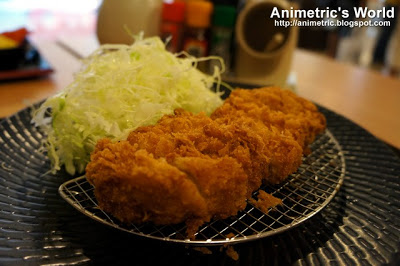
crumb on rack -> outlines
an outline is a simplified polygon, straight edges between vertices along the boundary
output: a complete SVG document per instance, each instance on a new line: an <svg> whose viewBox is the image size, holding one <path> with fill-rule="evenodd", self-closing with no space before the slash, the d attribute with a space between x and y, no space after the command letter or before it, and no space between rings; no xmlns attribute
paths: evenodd
<svg viewBox="0 0 400 266"><path fill-rule="evenodd" d="M235 237L235 233L234 235L232 232L226 235L226 237L230 239L234 238Z"/></svg>
<svg viewBox="0 0 400 266"><path fill-rule="evenodd" d="M256 200L252 198L249 199L249 202L254 206L261 210L262 212L267 213L268 213L269 209L278 205L280 205L282 204L282 200L275 197L269 194L262 190L260 190Z"/></svg>

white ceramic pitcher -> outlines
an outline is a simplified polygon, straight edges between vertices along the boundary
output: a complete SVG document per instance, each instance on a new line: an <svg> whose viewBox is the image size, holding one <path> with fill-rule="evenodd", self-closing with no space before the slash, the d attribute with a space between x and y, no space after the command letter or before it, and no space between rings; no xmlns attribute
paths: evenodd
<svg viewBox="0 0 400 266"><path fill-rule="evenodd" d="M293 53L297 43L298 27L278 27L274 26L274 19L270 19L270 15L274 6L282 10L291 8L292 4L284 0L248 0L238 17L236 25L236 37L238 45L236 56L235 71L238 81L244 83L266 85L275 85L284 86L286 82L290 70Z"/></svg>

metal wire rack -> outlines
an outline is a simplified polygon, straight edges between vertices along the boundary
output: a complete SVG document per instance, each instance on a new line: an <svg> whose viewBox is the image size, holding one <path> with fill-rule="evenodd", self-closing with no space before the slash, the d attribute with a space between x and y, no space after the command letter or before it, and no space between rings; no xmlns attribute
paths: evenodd
<svg viewBox="0 0 400 266"><path fill-rule="evenodd" d="M331 133L327 129L326 132L317 138L311 146L311 153L303 159L303 162L296 173L292 174L284 183L274 186L265 185L259 188L282 200L283 204L271 209L266 214L249 203L246 208L235 216L222 220L214 220L200 227L196 235L195 240L191 240L186 237L186 226L182 224L176 225L156 226L150 223L140 225L132 224L127 225L120 222L115 218L100 209L94 195L94 189L84 176L76 178L66 182L59 187L59 194L76 209L95 220L110 226L133 234L155 239L197 245L211 245L230 244L258 239L282 232L300 224L317 213L329 203L343 183L345 172L345 165L344 156L340 146Z"/></svg>

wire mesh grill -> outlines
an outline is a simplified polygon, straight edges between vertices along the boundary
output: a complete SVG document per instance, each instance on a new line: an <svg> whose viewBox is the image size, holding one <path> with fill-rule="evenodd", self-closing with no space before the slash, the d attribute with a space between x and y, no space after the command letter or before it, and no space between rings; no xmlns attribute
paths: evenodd
<svg viewBox="0 0 400 266"><path fill-rule="evenodd" d="M338 143L327 129L326 132L317 138L311 146L311 153L303 159L303 162L296 173L292 174L285 182L274 186L265 185L259 188L282 200L283 204L271 209L266 214L249 202L246 208L235 216L222 220L214 220L200 227L196 235L195 240L191 240L186 237L186 226L182 224L176 225L156 226L150 223L140 225L120 223L117 219L101 210L98 205L94 195L94 187L82 176L66 182L60 186L59 193L65 200L82 213L100 222L118 229L134 234L155 239L197 245L215 245L247 241L269 236L289 229L308 219L325 207L334 196L342 184L345 173L345 165L343 153Z"/></svg>

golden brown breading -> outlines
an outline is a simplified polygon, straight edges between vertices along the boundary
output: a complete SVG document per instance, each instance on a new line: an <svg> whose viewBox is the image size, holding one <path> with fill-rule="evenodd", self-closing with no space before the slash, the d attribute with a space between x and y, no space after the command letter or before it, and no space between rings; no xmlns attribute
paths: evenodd
<svg viewBox="0 0 400 266"><path fill-rule="evenodd" d="M244 163L249 163L249 165L243 165L249 175L249 189L252 193L259 188L262 180L272 184L276 184L281 182L290 174L296 171L300 165L303 151L299 144L290 136L284 134L277 128L273 126L268 127L261 122L247 116L236 117L228 113L222 118L218 118L213 120L225 128L236 128L235 134L240 142L245 142L251 153L257 155L252 158L250 162L246 160L239 160ZM236 153L236 151L231 151L227 153L236 158L241 158L241 154Z"/></svg>
<svg viewBox="0 0 400 266"><path fill-rule="evenodd" d="M208 213L205 199L201 195L196 184L183 172L167 163L164 158L155 159L151 154L144 150L139 150L126 141L113 143L109 140L105 139L99 141L91 156L91 160L86 169L86 178L95 186L95 194L101 208L107 212L111 213L123 222L135 222L140 223L149 220L157 224L178 223L190 218L207 217Z"/></svg>
<svg viewBox="0 0 400 266"><path fill-rule="evenodd" d="M247 192L247 176L239 163L234 159L227 157L213 159L207 156L197 157L175 157L170 164L163 158L155 158L145 150L140 149L126 141L111 143L110 140L104 139L99 141L88 165L86 171L87 179L95 186L95 195L100 207L120 220L128 223L132 222L137 223L151 221L157 224L174 224L186 222L188 235L193 236L199 226L213 218L226 218L235 214L246 206Z"/></svg>
<svg viewBox="0 0 400 266"><path fill-rule="evenodd" d="M261 185L262 176L260 168L268 163L268 159L259 152L262 148L264 144L262 140L258 135L252 134L241 134L237 128L232 126L228 127L218 124L202 113L195 115L183 110L179 109L175 111L175 115L165 116L154 126L143 127L131 132L127 139L132 144L138 145L139 148L145 149L153 154L156 158L161 157L165 157L169 162L178 156L183 157L187 156L194 157L199 157L203 155L207 155L213 158L218 158L224 156L229 156L236 159L241 165L249 176L249 182L253 184L249 190L249 195ZM250 174L253 172L257 174Z"/></svg>
<svg viewBox="0 0 400 266"><path fill-rule="evenodd" d="M228 115L232 117L238 117L245 116L262 121L265 125L277 127L283 134L292 136L304 149L315 139L315 136L323 132L326 127L326 119L318 110L314 104L298 96L292 92L275 87L262 88L250 90L242 89L235 89L221 107L216 110L210 117L214 119L219 118L224 118Z"/></svg>
<svg viewBox="0 0 400 266"><path fill-rule="evenodd" d="M170 163L186 174L196 184L203 198L205 199L208 213L212 218L223 219L235 215L246 207L247 193L247 176L239 163L234 158L224 157L214 159L207 156L202 158L196 157L177 157ZM188 234L191 235L195 233L201 224L188 225Z"/></svg>
<svg viewBox="0 0 400 266"><path fill-rule="evenodd" d="M128 141L132 144L137 144L139 148L145 149L157 157L164 157L168 160L177 156L186 156L197 157L203 154L215 158L226 156L234 158L241 164L248 176L248 196L260 187L263 179L275 184L280 182L297 169L301 162L302 150L298 143L290 137L284 135L275 127L269 128L262 123L246 116L231 118L230 113L223 118L213 120L203 114L194 115L186 111L177 109L174 116L165 116L154 126L141 127L129 134Z"/></svg>

